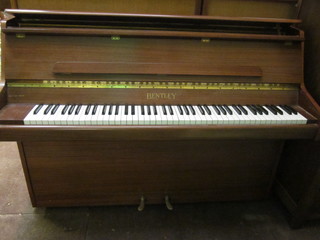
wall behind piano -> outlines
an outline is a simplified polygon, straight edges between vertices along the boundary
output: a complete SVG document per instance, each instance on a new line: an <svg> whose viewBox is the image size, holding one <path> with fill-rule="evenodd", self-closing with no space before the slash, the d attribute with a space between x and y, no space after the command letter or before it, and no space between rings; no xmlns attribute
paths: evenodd
<svg viewBox="0 0 320 240"><path fill-rule="evenodd" d="M311 93L317 102L320 104L320 23L320 0L304 0L301 8L300 17L303 22L301 27L305 32L306 39L305 46L305 82L308 89Z"/></svg>

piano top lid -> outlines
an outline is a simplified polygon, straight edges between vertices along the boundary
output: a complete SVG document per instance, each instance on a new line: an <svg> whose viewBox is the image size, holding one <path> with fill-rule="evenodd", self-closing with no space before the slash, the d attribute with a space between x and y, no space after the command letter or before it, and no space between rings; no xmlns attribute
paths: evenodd
<svg viewBox="0 0 320 240"><path fill-rule="evenodd" d="M91 18L106 18L111 17L128 18L132 20L135 19L150 19L148 18L155 19L187 19L196 20L194 19L203 20L219 20L232 21L255 22L266 22L289 23L301 23L301 19L266 18L244 17L225 17L221 16L187 15L171 15L149 14L138 14L120 13L90 12L63 11L34 10L20 9L6 9L4 13L7 13L15 16L16 17L22 16L27 17L37 16L41 18L41 16L56 16L69 15L70 18L75 17L84 17L88 16Z"/></svg>
<svg viewBox="0 0 320 240"><path fill-rule="evenodd" d="M228 34L233 34L265 36L269 39L277 40L277 36L281 40L302 40L303 36L302 32L294 26L302 21L295 19L281 19L259 18L235 17L192 16L178 15L157 15L135 14L98 13L86 12L76 12L54 11L10 9L5 11L7 22L6 26L2 31L6 33L18 32L33 33L40 29L43 33L65 33L67 28L70 35L79 33L79 29L84 30L103 33L104 30L112 30L114 35L116 30L120 30L119 35L126 35L124 31L134 31L133 35L138 35L147 31L162 32L164 36L173 35L173 32L203 33L201 37L211 37L205 33ZM60 32L56 29L62 30Z"/></svg>

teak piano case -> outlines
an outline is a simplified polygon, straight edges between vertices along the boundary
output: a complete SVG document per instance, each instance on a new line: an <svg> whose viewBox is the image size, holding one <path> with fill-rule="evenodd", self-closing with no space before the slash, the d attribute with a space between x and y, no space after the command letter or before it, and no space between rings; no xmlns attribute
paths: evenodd
<svg viewBox="0 0 320 240"><path fill-rule="evenodd" d="M33 206L64 206L126 204L139 204L142 196L149 203L162 203L167 196L174 202L189 202L262 199L269 195L284 143L289 139L314 139L318 131L319 108L303 86L303 32L294 26L298 20L181 16L141 15L42 11L6 10L6 20L2 22L3 65L4 75L1 81L0 141L17 141ZM305 125L254 125L158 126L35 126L23 124L23 119L36 103L128 104L286 104L294 106L311 121ZM148 98L149 94L159 94L159 89L120 89L23 87L25 83L47 84L43 81L109 81L119 83L143 82L208 83L245 84L263 86L289 85L291 89L235 89L210 90L194 89L161 89L160 93L174 94L175 98ZM101 27L91 27L88 23L93 22ZM132 22L139 22L138 26L132 26Z"/></svg>

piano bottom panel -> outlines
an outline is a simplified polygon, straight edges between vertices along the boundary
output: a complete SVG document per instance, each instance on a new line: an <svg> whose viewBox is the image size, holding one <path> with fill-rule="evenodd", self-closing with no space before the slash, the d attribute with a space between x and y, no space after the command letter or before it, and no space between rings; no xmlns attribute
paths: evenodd
<svg viewBox="0 0 320 240"><path fill-rule="evenodd" d="M140 197L144 196L147 204L164 203L164 199L167 194L173 203L210 201L249 200L261 199L268 196L282 147L282 141L251 140L221 140L217 141L107 141L103 142L87 141L37 142L27 141L19 144L22 161L33 205L38 207L55 206L104 205L125 204L139 204Z"/></svg>

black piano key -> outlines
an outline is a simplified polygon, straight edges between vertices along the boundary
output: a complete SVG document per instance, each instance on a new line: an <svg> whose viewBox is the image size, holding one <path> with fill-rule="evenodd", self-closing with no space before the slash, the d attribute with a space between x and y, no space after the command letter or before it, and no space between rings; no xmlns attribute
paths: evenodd
<svg viewBox="0 0 320 240"><path fill-rule="evenodd" d="M174 112L171 106L169 104L168 107L170 115L174 115Z"/></svg>
<svg viewBox="0 0 320 240"><path fill-rule="evenodd" d="M282 105L278 106L290 115L292 115L293 111L292 113L291 109L288 108L284 105Z"/></svg>
<svg viewBox="0 0 320 240"><path fill-rule="evenodd" d="M199 110L202 115L205 115L205 112L201 105L197 105L197 106Z"/></svg>
<svg viewBox="0 0 320 240"><path fill-rule="evenodd" d="M223 105L224 109L226 110L229 115L233 115L233 113L231 109L226 105Z"/></svg>
<svg viewBox="0 0 320 240"><path fill-rule="evenodd" d="M128 115L129 108L128 110L129 106L127 105L125 105L125 115Z"/></svg>
<svg viewBox="0 0 320 240"><path fill-rule="evenodd" d="M177 105L178 110L180 115L183 115L183 111L181 106L179 105Z"/></svg>
<svg viewBox="0 0 320 240"><path fill-rule="evenodd" d="M56 104L53 108L51 112L51 115L54 115L58 109L60 105L61 104Z"/></svg>
<svg viewBox="0 0 320 240"><path fill-rule="evenodd" d="M162 110L164 115L168 115L167 114L166 106L164 105L162 105Z"/></svg>
<svg viewBox="0 0 320 240"><path fill-rule="evenodd" d="M251 107L255 109L256 112L260 115L264 114L263 113L262 110L257 107L257 105L251 105Z"/></svg>
<svg viewBox="0 0 320 240"><path fill-rule="evenodd" d="M227 115L227 113L225 109L224 109L222 105L217 105L218 109L220 110L223 115Z"/></svg>
<svg viewBox="0 0 320 240"><path fill-rule="evenodd" d="M115 110L115 115L119 115L119 105L116 105Z"/></svg>
<svg viewBox="0 0 320 240"><path fill-rule="evenodd" d="M276 110L269 105L264 106L275 115L279 114L278 113Z"/></svg>
<svg viewBox="0 0 320 240"><path fill-rule="evenodd" d="M85 112L85 115L87 115L91 112L90 111L92 105L90 103L89 106L88 104Z"/></svg>
<svg viewBox="0 0 320 240"><path fill-rule="evenodd" d="M153 105L153 107L154 115L158 115L158 113L155 105Z"/></svg>
<svg viewBox="0 0 320 240"><path fill-rule="evenodd" d="M35 115L40 111L43 106L43 104L39 104L41 105L38 105L36 109L34 110L33 114Z"/></svg>
<svg viewBox="0 0 320 240"><path fill-rule="evenodd" d="M75 115L78 115L82 107L81 103L80 105L77 106L75 113Z"/></svg>
<svg viewBox="0 0 320 240"><path fill-rule="evenodd" d="M105 115L107 110L107 105L104 105L102 111L102 115Z"/></svg>
<svg viewBox="0 0 320 240"><path fill-rule="evenodd" d="M131 105L131 115L135 115L135 105Z"/></svg>
<svg viewBox="0 0 320 240"><path fill-rule="evenodd" d="M210 109L209 109L207 105L203 105L204 110L206 111L208 115L212 115L212 113Z"/></svg>
<svg viewBox="0 0 320 240"><path fill-rule="evenodd" d="M110 105L109 112L108 110L108 115L112 115L113 109L113 105Z"/></svg>
<svg viewBox="0 0 320 240"><path fill-rule="evenodd" d="M235 105L232 105L232 108L235 110L238 115L242 115L242 113L240 109Z"/></svg>
<svg viewBox="0 0 320 240"><path fill-rule="evenodd" d="M192 105L189 105L189 109L190 109L192 115L196 115L196 112Z"/></svg>
<svg viewBox="0 0 320 240"><path fill-rule="evenodd" d="M251 107L253 106L247 105L247 108L255 115L257 115L257 110L256 112L255 108Z"/></svg>
<svg viewBox="0 0 320 240"><path fill-rule="evenodd" d="M53 106L53 104L49 104L45 110L44 113L46 116L48 114Z"/></svg>
<svg viewBox="0 0 320 240"><path fill-rule="evenodd" d="M217 115L221 115L221 113L219 109L216 105L212 105L212 106L215 111Z"/></svg>
<svg viewBox="0 0 320 240"><path fill-rule="evenodd" d="M276 111L281 115L283 115L283 111L276 106L275 105L271 105L272 108L276 110L274 111Z"/></svg>
<svg viewBox="0 0 320 240"><path fill-rule="evenodd" d="M289 109L290 109L293 114L297 115L298 113L299 112L292 107L287 105L283 105L285 106Z"/></svg>
<svg viewBox="0 0 320 240"><path fill-rule="evenodd" d="M183 107L184 112L186 115L190 115L190 113L186 105L181 106Z"/></svg>
<svg viewBox="0 0 320 240"><path fill-rule="evenodd" d="M95 115L97 111L98 105L94 105L92 112L92 115Z"/></svg>
<svg viewBox="0 0 320 240"><path fill-rule="evenodd" d="M144 105L141 105L141 114L144 115L145 115L145 112Z"/></svg>
<svg viewBox="0 0 320 240"><path fill-rule="evenodd" d="M240 105L236 106L241 110L241 112L245 114L246 115L248 115L248 111L242 106Z"/></svg>
<svg viewBox="0 0 320 240"><path fill-rule="evenodd" d="M68 115L71 115L73 112L75 108L75 106L76 105L72 104L69 109L68 111Z"/></svg>
<svg viewBox="0 0 320 240"><path fill-rule="evenodd" d="M151 115L151 110L150 105L145 106L147 107L147 114L150 115Z"/></svg>
<svg viewBox="0 0 320 240"><path fill-rule="evenodd" d="M65 106L62 111L62 115L64 115L67 111L70 105L68 104L66 105Z"/></svg>
<svg viewBox="0 0 320 240"><path fill-rule="evenodd" d="M269 113L263 106L259 105L256 106L260 109L262 109L260 110L264 113L262 114L269 115Z"/></svg>

